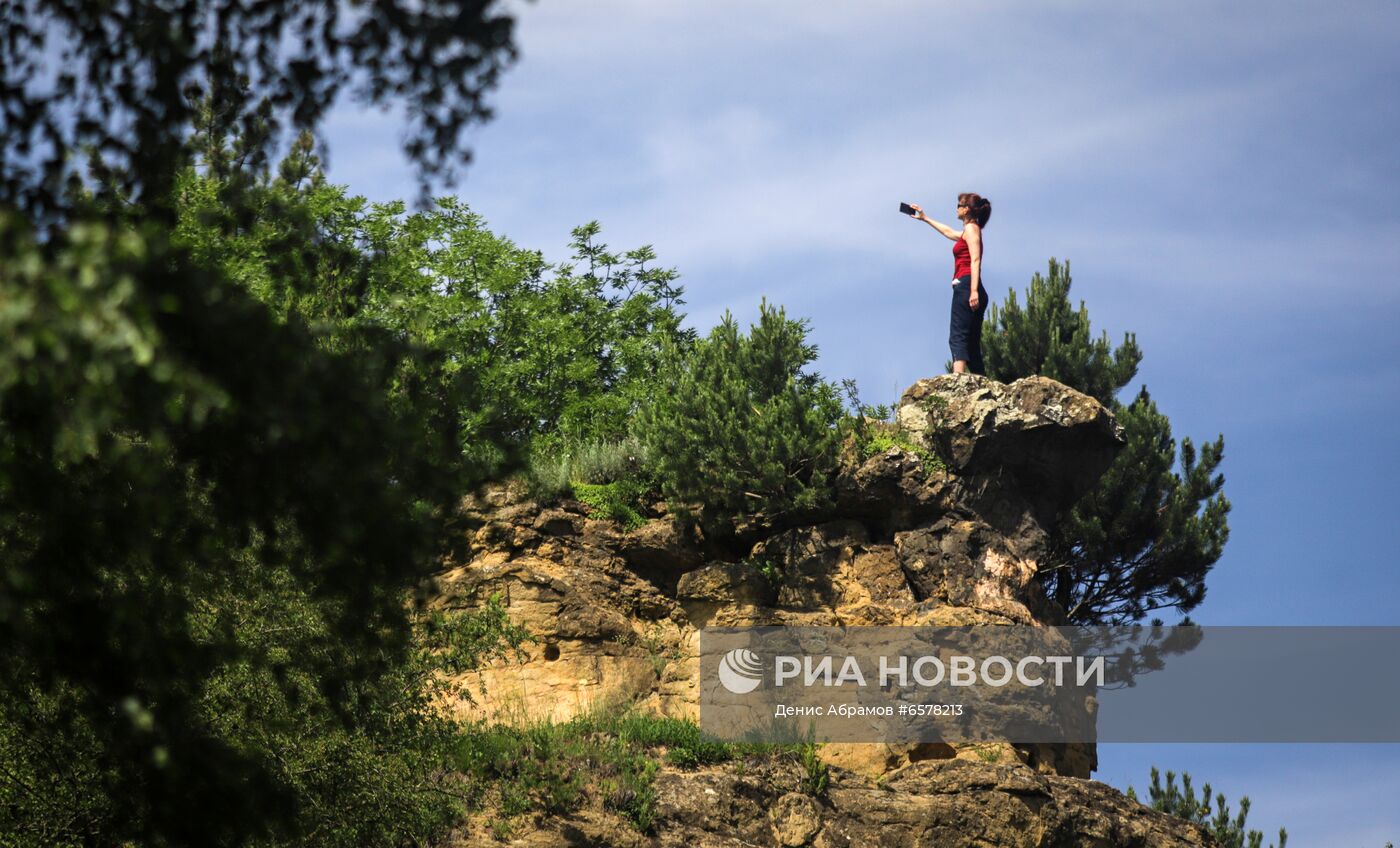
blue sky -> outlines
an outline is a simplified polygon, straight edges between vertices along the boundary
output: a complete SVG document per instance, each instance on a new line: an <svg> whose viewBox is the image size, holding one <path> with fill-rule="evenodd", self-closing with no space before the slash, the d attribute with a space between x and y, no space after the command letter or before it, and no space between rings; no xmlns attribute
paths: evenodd
<svg viewBox="0 0 1400 848"><path fill-rule="evenodd" d="M614 248L649 244L684 276L691 325L706 331L726 309L751 320L763 296L810 320L824 376L857 378L867 402L889 401L916 379L939 372L946 358L949 242L895 211L907 199L950 221L957 192L975 190L994 201L983 279L995 299L1024 286L1051 256L1071 259L1076 286L1099 330L1135 332L1146 355L1140 375L1181 436L1225 436L1232 537L1195 619L1209 625L1400 624L1400 589L1393 544L1400 458L1400 202L1400 6L1392 2L970 2L764 3L545 0L518 7L521 59L492 98L498 117L472 135L476 161L454 189L502 235L563 260L571 227L597 218ZM1144 787L1150 765L1189 771L1231 796L1252 796L1251 822L1269 833L1286 824L1292 845L1379 847L1400 836L1400 745L1102 745L1099 780ZM415 181L398 148L400 116L343 105L326 124L331 178L374 200L414 197Z"/></svg>

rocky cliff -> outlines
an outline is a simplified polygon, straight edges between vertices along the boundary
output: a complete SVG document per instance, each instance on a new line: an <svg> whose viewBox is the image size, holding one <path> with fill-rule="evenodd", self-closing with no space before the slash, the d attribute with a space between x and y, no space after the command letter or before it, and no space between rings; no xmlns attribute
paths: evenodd
<svg viewBox="0 0 1400 848"><path fill-rule="evenodd" d="M664 716L697 717L699 631L706 626L1060 624L1064 613L1043 596L1035 579L1053 520L1105 471L1122 442L1117 422L1099 402L1046 378L1027 378L1007 386L981 377L948 375L919 381L903 394L890 435L898 446L864 457L851 453L836 482L835 506L826 513L780 524L752 522L705 535L668 515L664 504L653 504L648 522L634 530L591 517L581 502L540 504L510 486L491 487L466 502L467 557L437 579L436 607L476 608L495 593L505 599L511 618L538 637L523 662L500 663L465 681L483 695L455 706L464 716L504 721L563 719L609 704L629 704ZM780 760L749 768L664 769L656 778L657 818L651 837L629 830L600 809L544 820L519 845L1202 845L1207 838L1181 821L1151 812L1107 786L1087 780L1096 760L1093 745L823 745L820 755L833 765L830 788L819 798L789 790L800 783Z"/></svg>

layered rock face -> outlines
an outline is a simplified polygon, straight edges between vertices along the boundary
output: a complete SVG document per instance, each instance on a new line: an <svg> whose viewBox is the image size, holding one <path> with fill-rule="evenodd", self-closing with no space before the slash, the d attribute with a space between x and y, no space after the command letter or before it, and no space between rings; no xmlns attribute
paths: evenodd
<svg viewBox="0 0 1400 848"><path fill-rule="evenodd" d="M504 599L512 619L537 637L524 662L500 663L463 682L480 695L457 706L463 715L498 720L565 719L595 707L621 702L675 717L698 717L698 631L706 626L1062 624L1064 614L1043 596L1035 579L1053 520L1103 474L1121 445L1121 429L1099 402L1051 380L1031 377L1006 386L982 377L946 375L917 382L903 394L894 425L905 437L941 457L946 467L929 470L914 452L896 448L848 464L837 480L834 509L797 526L745 525L709 539L671 519L660 504L646 525L634 530L590 517L580 503L539 504L510 487L489 488L466 502L469 559L439 576L435 606L472 609L496 594ZM663 773L658 779L660 828L679 836L658 844L973 845L1200 845L1107 787L1065 777L1087 778L1095 763L1093 746L823 745L821 755L841 770L814 829L804 822L807 802L760 791L761 783L720 770ZM740 833L746 826L772 833L754 841ZM959 842L940 828L983 836ZM737 809L754 806L752 821ZM890 779L879 789L869 778Z"/></svg>
<svg viewBox="0 0 1400 848"><path fill-rule="evenodd" d="M834 769L831 783L820 799L794 790L802 778L801 769L790 761L774 760L738 772L733 768L703 768L695 771L663 770L656 778L656 817L651 835L639 834L616 816L596 807L584 808L566 819L550 818L509 844L523 848L744 848L755 846L830 848L1000 848L1204 848L1218 844L1196 825L1149 809L1099 782L1039 774L1024 766L953 760L914 763L878 782ZM462 833L453 848L490 844L491 837L480 827Z"/></svg>

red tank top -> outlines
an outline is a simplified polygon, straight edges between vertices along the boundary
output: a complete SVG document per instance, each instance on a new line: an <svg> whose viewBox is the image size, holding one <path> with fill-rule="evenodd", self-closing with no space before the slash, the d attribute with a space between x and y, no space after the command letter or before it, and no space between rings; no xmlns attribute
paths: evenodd
<svg viewBox="0 0 1400 848"><path fill-rule="evenodd" d="M970 249L965 238L959 238L955 243L952 250L955 264L954 277L958 278L971 275L971 260Z"/></svg>

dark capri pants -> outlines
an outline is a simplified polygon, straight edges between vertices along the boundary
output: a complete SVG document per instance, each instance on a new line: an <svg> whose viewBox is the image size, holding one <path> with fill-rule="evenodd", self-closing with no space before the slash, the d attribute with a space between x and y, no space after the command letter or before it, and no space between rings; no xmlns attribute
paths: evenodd
<svg viewBox="0 0 1400 848"><path fill-rule="evenodd" d="M979 304L976 310L971 309L968 304L971 291L971 275L958 277L953 288L949 340L950 351L953 359L968 362L968 371L978 374L986 374L981 349L981 339L983 318L990 299L983 280L979 286Z"/></svg>

